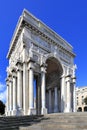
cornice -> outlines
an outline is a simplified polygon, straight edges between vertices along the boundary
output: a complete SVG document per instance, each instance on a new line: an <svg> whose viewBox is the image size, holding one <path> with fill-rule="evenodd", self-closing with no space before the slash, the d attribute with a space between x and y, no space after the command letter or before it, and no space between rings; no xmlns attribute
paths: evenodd
<svg viewBox="0 0 87 130"><path fill-rule="evenodd" d="M11 55L13 50L14 50L16 43L23 28L23 27L27 27L33 31L34 31L39 35L49 41L49 42L58 46L67 52L74 57L75 57L75 55L72 50L73 49L71 45L67 42L55 32L46 25L41 21L31 14L26 10L24 8L24 10L21 17L19 19L15 30L11 41L9 50L7 56L8 60L9 59ZM68 47L69 45L69 48L72 48L70 49L67 49L66 47L62 46L64 45ZM48 33L45 32L47 31ZM48 34L49 32L49 36ZM62 44L63 42L63 45Z"/></svg>
<svg viewBox="0 0 87 130"><path fill-rule="evenodd" d="M11 56L13 49L14 51L15 45L16 43L23 28L23 24L24 26L23 22L23 18L21 17L20 17L17 24L14 32L11 40L9 50L7 56L8 60L10 58L10 54Z"/></svg>

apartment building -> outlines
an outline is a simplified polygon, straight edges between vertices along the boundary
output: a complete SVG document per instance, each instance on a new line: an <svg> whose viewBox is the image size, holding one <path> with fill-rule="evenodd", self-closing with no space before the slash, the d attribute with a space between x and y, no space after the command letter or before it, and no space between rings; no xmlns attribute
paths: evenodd
<svg viewBox="0 0 87 130"><path fill-rule="evenodd" d="M87 98L87 86L79 88L76 88L76 105L77 103L76 107L78 112L81 111L79 112L83 112L87 111L87 104L85 104L84 100L86 96Z"/></svg>

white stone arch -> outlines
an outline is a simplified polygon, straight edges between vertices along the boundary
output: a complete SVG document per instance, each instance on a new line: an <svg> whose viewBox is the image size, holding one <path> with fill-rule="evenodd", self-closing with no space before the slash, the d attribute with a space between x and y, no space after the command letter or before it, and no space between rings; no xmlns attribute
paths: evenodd
<svg viewBox="0 0 87 130"><path fill-rule="evenodd" d="M54 69L50 72L53 72L54 71L53 75L57 76L58 76L58 80L56 80L55 84L53 80L54 80L54 76L53 77L52 79L49 72L50 68L49 70L50 67L47 67L47 73L45 74L48 74L46 78L47 78L46 83L46 89L47 93L45 94L47 94L46 101L48 112L49 113L60 112L61 110L61 76L63 75L64 71L63 65L59 57L57 57L59 56L54 54L56 53L50 53L50 54L43 56L45 57L44 59L44 63L48 64L46 65L49 66L49 63L47 62L52 61L52 63L58 65L58 68L56 69ZM57 74L59 75L55 75L55 70L56 70L56 74ZM50 77L50 81L49 79ZM50 83L51 81L51 85Z"/></svg>
<svg viewBox="0 0 87 130"><path fill-rule="evenodd" d="M58 57L59 56L54 54L56 53L51 53L47 55L46 54L44 61L45 64L47 60L51 58L52 58L56 59L58 63L61 68L62 72L61 77L64 73L64 68L62 63L61 62L60 58Z"/></svg>

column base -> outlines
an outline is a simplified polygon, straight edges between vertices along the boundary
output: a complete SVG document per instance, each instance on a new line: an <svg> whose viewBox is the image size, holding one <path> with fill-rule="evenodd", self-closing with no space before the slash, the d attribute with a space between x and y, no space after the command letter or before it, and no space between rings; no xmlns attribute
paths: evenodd
<svg viewBox="0 0 87 130"><path fill-rule="evenodd" d="M22 108L18 108L20 109L17 109L17 111L16 115L19 116L23 115L23 111Z"/></svg>
<svg viewBox="0 0 87 130"><path fill-rule="evenodd" d="M10 110L10 116L12 116L12 114L13 110Z"/></svg>
<svg viewBox="0 0 87 130"><path fill-rule="evenodd" d="M41 114L46 115L47 113L47 108L41 108Z"/></svg>
<svg viewBox="0 0 87 130"><path fill-rule="evenodd" d="M24 110L23 113L23 115L28 115L28 110Z"/></svg>
<svg viewBox="0 0 87 130"><path fill-rule="evenodd" d="M36 115L36 109L34 108L30 108L28 111L28 115Z"/></svg>
<svg viewBox="0 0 87 130"><path fill-rule="evenodd" d="M9 116L9 111L6 111L6 116Z"/></svg>
<svg viewBox="0 0 87 130"><path fill-rule="evenodd" d="M57 113L58 112L58 108L54 108L54 113Z"/></svg>
<svg viewBox="0 0 87 130"><path fill-rule="evenodd" d="M17 115L17 110L16 109L12 111L12 115L15 116Z"/></svg>
<svg viewBox="0 0 87 130"><path fill-rule="evenodd" d="M49 111L48 109L48 113L52 113L52 112L51 108Z"/></svg>
<svg viewBox="0 0 87 130"><path fill-rule="evenodd" d="M7 114L9 115L6 116L10 116L10 109Z"/></svg>
<svg viewBox="0 0 87 130"><path fill-rule="evenodd" d="M69 113L73 111L72 110L67 108L65 109L65 113Z"/></svg>

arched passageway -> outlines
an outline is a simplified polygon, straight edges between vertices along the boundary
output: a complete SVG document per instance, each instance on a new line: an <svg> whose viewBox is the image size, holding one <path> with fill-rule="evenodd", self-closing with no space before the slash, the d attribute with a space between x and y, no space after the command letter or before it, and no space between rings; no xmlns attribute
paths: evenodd
<svg viewBox="0 0 87 130"><path fill-rule="evenodd" d="M46 81L46 106L49 114L50 113L59 112L61 111L61 106L60 108L61 104L61 89L60 82L60 78L63 72L62 66L61 65L59 61L57 61L59 60L53 57L49 57L51 58L48 58L46 62L47 66Z"/></svg>
<svg viewBox="0 0 87 130"><path fill-rule="evenodd" d="M84 112L87 112L87 106L85 107L84 108Z"/></svg>
<svg viewBox="0 0 87 130"><path fill-rule="evenodd" d="M80 112L82 112L82 108L80 106L77 111Z"/></svg>

